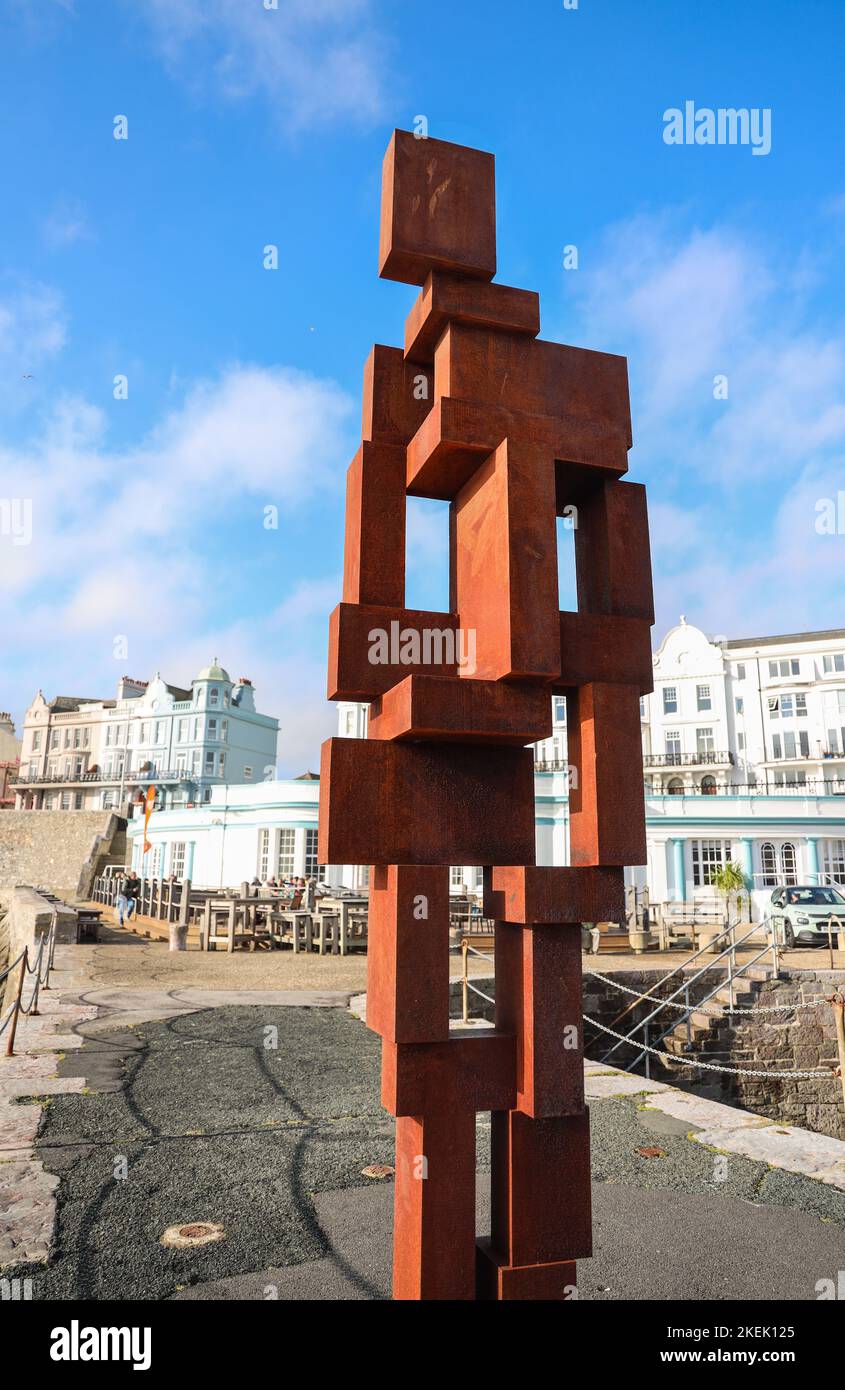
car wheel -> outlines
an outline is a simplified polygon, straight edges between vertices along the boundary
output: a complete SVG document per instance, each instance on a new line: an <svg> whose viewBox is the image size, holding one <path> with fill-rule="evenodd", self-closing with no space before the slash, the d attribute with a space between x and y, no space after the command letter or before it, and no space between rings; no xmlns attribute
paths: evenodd
<svg viewBox="0 0 845 1390"><path fill-rule="evenodd" d="M794 947L795 943L794 931L790 922L786 921L784 924L784 944L785 948L790 949Z"/></svg>

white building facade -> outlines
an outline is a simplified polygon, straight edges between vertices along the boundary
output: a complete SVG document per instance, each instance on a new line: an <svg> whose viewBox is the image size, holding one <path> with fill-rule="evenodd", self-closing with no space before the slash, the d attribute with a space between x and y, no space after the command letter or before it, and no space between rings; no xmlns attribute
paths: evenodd
<svg viewBox="0 0 845 1390"><path fill-rule="evenodd" d="M652 903L705 902L719 898L711 878L718 865L733 861L741 866L751 893L755 920L762 916L771 890L782 883L829 881L845 884L845 630L743 640L712 639L682 619L665 637L654 657L655 691L642 700L643 774L645 783L648 863L627 869L628 881L648 885ZM157 857L140 866L147 873L177 871L189 862L197 886L227 886L267 876L319 876L332 884L366 891L370 866L316 864L319 781L311 773L304 779L211 791L208 805L166 811L153 817L149 833ZM554 697L552 736L535 747L536 863L560 865L568 863L568 794L577 770L567 764L566 700ZM337 725L341 737L367 737L367 705L340 704ZM479 892L481 866L452 866L452 892ZM139 827L132 823L129 832L139 854Z"/></svg>
<svg viewBox="0 0 845 1390"><path fill-rule="evenodd" d="M157 807L207 804L215 787L261 781L275 776L278 720L256 712L253 686L246 677L234 682L216 660L196 676L188 689L168 685L158 673L150 683L121 678L114 701L62 696L48 702L40 690L26 715L20 768L16 788L16 810L87 810L115 808L121 810L155 784Z"/></svg>
<svg viewBox="0 0 845 1390"><path fill-rule="evenodd" d="M642 718L648 837L647 881L654 901L690 901L715 896L710 879L715 868L726 862L739 863L760 913L773 888L783 883L830 881L845 884L845 629L771 637L710 639L683 618L665 637L654 657L654 693L642 699Z"/></svg>
<svg viewBox="0 0 845 1390"><path fill-rule="evenodd" d="M234 887L257 878L326 877L317 860L317 837L319 778L307 773L302 778L264 782L256 786L244 785L212 788L208 801L193 807L173 807L151 814L146 837L152 848L145 854L143 817L135 815L127 824L128 860L141 877L158 878L174 875L190 879L197 888Z"/></svg>

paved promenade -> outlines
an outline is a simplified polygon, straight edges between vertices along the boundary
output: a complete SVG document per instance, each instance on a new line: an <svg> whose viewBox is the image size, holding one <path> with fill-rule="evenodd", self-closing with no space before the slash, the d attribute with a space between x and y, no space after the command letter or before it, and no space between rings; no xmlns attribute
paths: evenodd
<svg viewBox="0 0 845 1390"><path fill-rule="evenodd" d="M222 979L175 986L171 973L180 957L138 943L126 946L60 947L43 1017L21 1022L19 1058L0 1062L0 1254L3 1278L32 1278L33 1298L370 1299L388 1297L392 1182L364 1176L365 1167L393 1163L392 1123L378 1103L378 1041L350 1010L350 960L304 958L308 988L223 989ZM586 1300L767 1298L814 1300L818 1283L845 1268L845 1145L588 1063L594 1161L595 1257L580 1264L580 1297ZM168 1226L217 1222L225 1238L211 1244L176 1250L160 1243ZM488 1116L479 1117L479 1231L488 1226ZM117 953L134 950L159 977L144 984ZM254 957L225 958L231 982Z"/></svg>

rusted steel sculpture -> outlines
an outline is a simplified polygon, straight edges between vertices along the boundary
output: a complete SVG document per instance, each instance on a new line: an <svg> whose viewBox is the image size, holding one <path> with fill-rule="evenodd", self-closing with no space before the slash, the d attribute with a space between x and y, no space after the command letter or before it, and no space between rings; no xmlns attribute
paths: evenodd
<svg viewBox="0 0 845 1390"><path fill-rule="evenodd" d="M365 368L362 445L348 471L343 600L330 620L329 697L371 702L367 739L328 739L321 755L320 862L371 865L367 1022L382 1037L382 1102L397 1119L393 1297L404 1299L535 1299L571 1297L577 1259L591 1254L589 1123L584 1101L581 1013L581 922L623 919L623 867L646 862L639 696L651 689L652 590L644 487L622 480L631 441L626 359L539 340L539 296L496 283L494 160L488 153L396 131L384 162L380 275L423 287L407 319L404 349L375 346ZM496 920L496 1015L493 1029L449 1030L449 865L484 865L485 914ZM533 743L551 735L551 694L567 696L571 767L569 868L536 867ZM450 613L405 609L405 495L450 501ZM492 1231L478 1242L475 1228L476 1112L492 1111ZM559 514L576 518L577 613L558 611L556 521Z"/></svg>

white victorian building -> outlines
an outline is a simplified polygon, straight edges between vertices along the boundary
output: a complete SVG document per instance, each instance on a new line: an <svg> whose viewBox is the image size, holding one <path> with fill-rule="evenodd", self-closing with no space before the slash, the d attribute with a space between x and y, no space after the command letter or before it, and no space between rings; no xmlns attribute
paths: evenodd
<svg viewBox="0 0 845 1390"><path fill-rule="evenodd" d="M152 783L156 788L156 806L207 804L215 787L261 781L275 775L278 720L256 712L253 684L245 678L234 681L215 659L185 689L167 684L157 672L150 683L122 677L113 701L60 696L48 702L40 690L25 716L21 764L15 788L17 810L123 809Z"/></svg>
<svg viewBox="0 0 845 1390"><path fill-rule="evenodd" d="M740 863L760 911L772 888L781 883L845 879L845 629L771 637L710 639L683 618L665 637L654 657L654 692L642 701L648 844L647 880L654 901L688 901L714 895L710 880L715 867L728 861Z"/></svg>

